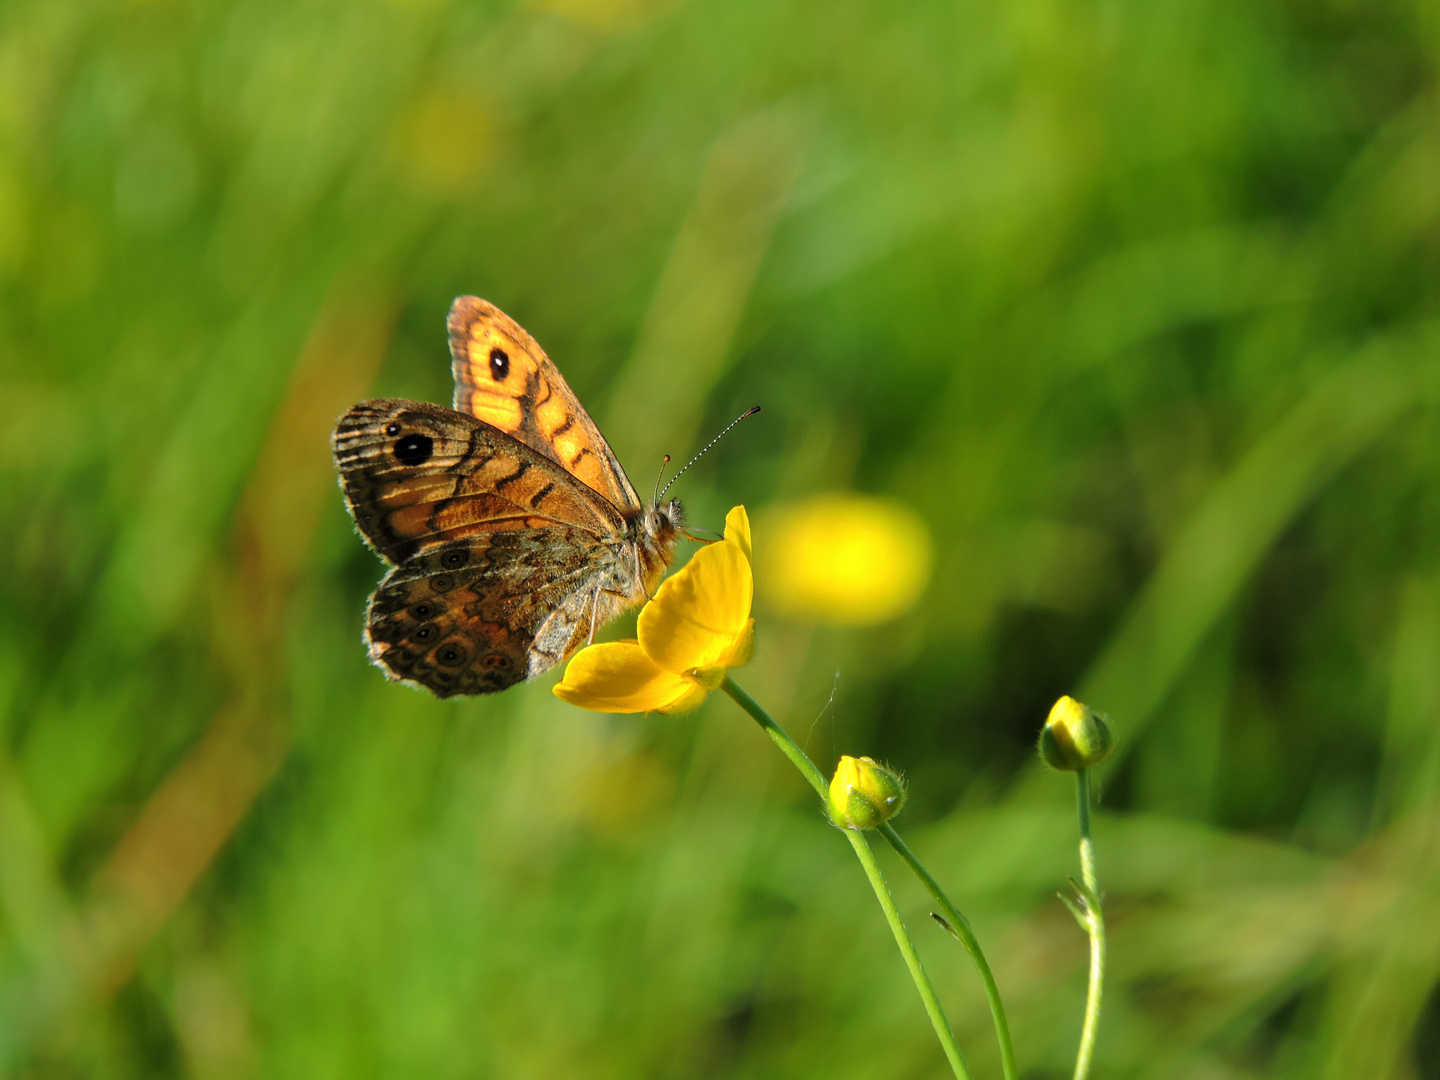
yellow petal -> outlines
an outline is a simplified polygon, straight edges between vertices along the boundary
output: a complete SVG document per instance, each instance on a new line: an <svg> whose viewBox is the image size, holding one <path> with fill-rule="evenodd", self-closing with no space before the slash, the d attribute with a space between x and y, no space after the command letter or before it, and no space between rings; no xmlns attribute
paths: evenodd
<svg viewBox="0 0 1440 1080"><path fill-rule="evenodd" d="M677 697L667 705L654 710L666 715L673 715L690 711L698 707L704 700L708 692L706 688L690 680L681 678L685 687Z"/></svg>
<svg viewBox="0 0 1440 1080"><path fill-rule="evenodd" d="M595 712L630 713L656 711L668 713L693 708L699 700L691 701L698 689L700 700L705 694L695 683L658 667L645 654L636 641L602 643L590 646L576 654L567 667L563 680L552 688L555 695L573 705Z"/></svg>
<svg viewBox="0 0 1440 1080"><path fill-rule="evenodd" d="M737 544L743 551L747 559L751 559L752 546L750 525L746 508L742 505L733 508L728 514L726 519L725 536L726 541Z"/></svg>
<svg viewBox="0 0 1440 1080"><path fill-rule="evenodd" d="M753 582L749 561L738 544L726 540L700 549L680 572L663 583L654 600L645 607L638 620L639 645L656 665L678 675L692 670L720 666L730 661L749 632Z"/></svg>
<svg viewBox="0 0 1440 1080"><path fill-rule="evenodd" d="M753 618L746 620L746 625L735 639L730 651L721 661L727 668L740 667L748 663L752 657L754 649L754 631L755 623Z"/></svg>

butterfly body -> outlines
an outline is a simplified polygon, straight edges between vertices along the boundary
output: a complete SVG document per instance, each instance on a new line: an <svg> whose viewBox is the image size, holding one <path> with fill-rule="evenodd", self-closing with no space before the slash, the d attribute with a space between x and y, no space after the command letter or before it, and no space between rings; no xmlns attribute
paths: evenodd
<svg viewBox="0 0 1440 1080"><path fill-rule="evenodd" d="M442 697L496 692L552 668L592 638L597 628L652 594L673 559L684 516L679 502L644 506L593 422L538 345L502 312L476 297L460 297L450 311L450 339L456 379L456 410L398 398L361 402L340 418L331 442L346 501L360 532L380 556L394 565L369 600L365 638L371 659L391 677L423 686Z"/></svg>

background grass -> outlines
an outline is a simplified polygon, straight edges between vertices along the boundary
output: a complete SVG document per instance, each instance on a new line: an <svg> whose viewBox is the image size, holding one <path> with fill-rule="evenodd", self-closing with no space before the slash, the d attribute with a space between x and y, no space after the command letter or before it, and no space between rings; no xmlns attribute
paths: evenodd
<svg viewBox="0 0 1440 1080"><path fill-rule="evenodd" d="M975 922L1011 1006L1021 1064L1030 1079L1068 1075L1083 1000L1084 939L1052 894L1076 868L1069 780L1036 773L1031 745L1051 700L1071 690L1112 717L1123 738L1096 826L1113 959L1098 1077L1440 1077L1440 663L1440 429L1436 429L1440 126L1434 91L1440 17L1429 3L1025 0L996 4L550 0L534 3L21 0L0 11L0 1072L15 1077L935 1077L945 1064L857 866L768 741L723 697L686 719L594 716L558 703L544 680L493 699L443 703L382 681L359 646L362 604L382 568L355 536L334 486L325 439L335 414L372 393L449 402L443 315L457 293L484 294L522 321L557 360L643 489L664 451L678 456L753 402L766 409L690 473L679 490L701 525L834 489L886 493L916 507L936 536L936 575L921 604L896 624L849 631L768 617L760 581L758 658L739 680L829 766L841 752L882 756L910 774L913 801L897 824ZM881 856L979 1076L999 1075L977 980L888 853Z"/></svg>

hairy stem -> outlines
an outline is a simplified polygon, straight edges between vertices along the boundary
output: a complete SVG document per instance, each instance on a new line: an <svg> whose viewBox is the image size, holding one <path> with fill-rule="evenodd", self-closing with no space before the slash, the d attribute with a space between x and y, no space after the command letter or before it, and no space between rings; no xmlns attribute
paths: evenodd
<svg viewBox="0 0 1440 1080"><path fill-rule="evenodd" d="M888 822L881 824L879 831L920 880L941 910L947 929L957 938L971 958L983 983L992 1016L1000 1051L1002 1070L1006 1080L1019 1080L1008 1023L1000 993L992 972L968 920L953 903Z"/></svg>
<svg viewBox="0 0 1440 1080"><path fill-rule="evenodd" d="M1097 878L1090 817L1091 789L1089 770L1079 770L1076 774L1079 829L1079 847L1082 877L1081 901L1082 923L1090 938L1090 964L1086 1009L1073 1080L1088 1080L1097 1036L1102 1001L1105 958L1105 929L1102 905Z"/></svg>
<svg viewBox="0 0 1440 1080"><path fill-rule="evenodd" d="M952 932L961 942L975 963L985 987L995 1025L1006 1080L1018 1080L1007 1020L993 975L967 920L889 824L885 822L879 830L925 886L942 910ZM893 902L868 845L861 833L846 831L847 836L864 866L888 919L948 1057L957 1076L967 1076L963 1057L956 1045L948 1024L936 1001L932 1011L933 991L896 910L892 918ZM728 676L721 688L761 726L824 801L828 792L828 781L795 741L742 689Z"/></svg>
<svg viewBox="0 0 1440 1080"><path fill-rule="evenodd" d="M930 981L864 834L858 831L846 830L845 834L863 867L887 920L924 1005L925 1009L957 1080L971 1080L968 1067Z"/></svg>

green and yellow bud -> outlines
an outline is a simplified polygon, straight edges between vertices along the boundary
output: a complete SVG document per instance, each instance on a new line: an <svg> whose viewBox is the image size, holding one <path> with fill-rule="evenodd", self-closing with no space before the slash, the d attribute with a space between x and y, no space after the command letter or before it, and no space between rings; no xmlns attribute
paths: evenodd
<svg viewBox="0 0 1440 1080"><path fill-rule="evenodd" d="M1114 749L1114 736L1105 719L1068 695L1055 702L1040 736L1039 747L1040 756L1048 766L1061 771L1077 771L1094 767L1104 761Z"/></svg>
<svg viewBox="0 0 1440 1080"><path fill-rule="evenodd" d="M829 788L828 807L832 822L842 829L865 830L875 828L899 812L906 800L906 788L900 776L868 757L858 757L842 756L837 766Z"/></svg>

